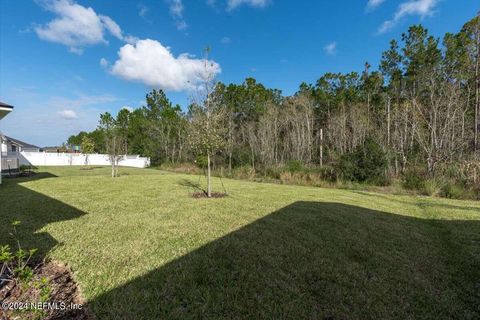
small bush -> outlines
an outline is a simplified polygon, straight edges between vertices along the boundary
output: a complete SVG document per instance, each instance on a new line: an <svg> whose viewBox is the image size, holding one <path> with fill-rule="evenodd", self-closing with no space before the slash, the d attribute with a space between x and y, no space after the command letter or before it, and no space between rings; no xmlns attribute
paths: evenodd
<svg viewBox="0 0 480 320"><path fill-rule="evenodd" d="M303 164L301 161L297 160L289 160L286 166L287 171L291 173L299 172L303 170L304 169Z"/></svg>
<svg viewBox="0 0 480 320"><path fill-rule="evenodd" d="M338 175L346 180L361 182L367 182L375 184L379 184L385 183L385 173L388 163L385 152L384 152L379 144L372 139L367 139L362 147L360 144L353 152L341 156L338 165Z"/></svg>
<svg viewBox="0 0 480 320"><path fill-rule="evenodd" d="M419 191L424 189L425 185L425 179L421 173L417 170L408 170L405 174L403 178L403 186L405 189L412 190L417 190Z"/></svg>
<svg viewBox="0 0 480 320"><path fill-rule="evenodd" d="M240 179L244 179L251 180L255 179L256 175L256 173L253 167L247 165L245 166L238 167L233 169L232 176L233 177Z"/></svg>
<svg viewBox="0 0 480 320"><path fill-rule="evenodd" d="M20 165L19 169L21 172L32 171L38 169L37 167L29 165Z"/></svg>
<svg viewBox="0 0 480 320"><path fill-rule="evenodd" d="M14 239L17 244L17 251L12 251L9 245L0 246L0 278L5 279L11 278L16 281L29 282L33 275L33 271L29 264L32 257L37 251L37 249L24 250L20 245L17 236L17 232L16 228L22 223L19 221L13 221L12 224L13 230L12 235Z"/></svg>
<svg viewBox="0 0 480 320"><path fill-rule="evenodd" d="M338 180L338 176L336 171L334 167L330 166L323 166L323 167L319 169L319 171L321 179L330 182L335 182Z"/></svg>
<svg viewBox="0 0 480 320"><path fill-rule="evenodd" d="M280 169L276 167L269 167L265 168L263 173L266 178L279 179L280 179L281 173L282 173Z"/></svg>
<svg viewBox="0 0 480 320"><path fill-rule="evenodd" d="M429 179L424 181L422 186L421 189L419 189L424 195L433 196L438 194L440 188L439 187L439 182L433 179Z"/></svg>
<svg viewBox="0 0 480 320"><path fill-rule="evenodd" d="M444 185L441 190L441 195L448 198L455 199L462 199L467 197L467 191L464 187L454 183L449 182Z"/></svg>

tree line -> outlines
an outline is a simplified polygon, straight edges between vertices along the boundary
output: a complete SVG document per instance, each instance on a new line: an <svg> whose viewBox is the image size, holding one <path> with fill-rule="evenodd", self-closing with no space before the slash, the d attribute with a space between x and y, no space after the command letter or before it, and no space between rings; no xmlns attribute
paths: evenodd
<svg viewBox="0 0 480 320"><path fill-rule="evenodd" d="M314 84L302 83L295 94L285 97L280 90L266 87L251 77L240 84L224 84L217 81L203 102L194 101L183 111L181 107L173 104L162 90L153 90L146 95L146 105L131 111L122 108L116 116L102 115L114 121L123 152L148 156L154 164L196 162L201 166L208 153L215 168L224 168L227 173L246 166L255 172L268 172L268 168L305 168L317 170L323 179L339 179L386 184L399 177L411 188L422 188L427 180L452 180L450 193L455 193L455 187L475 189L478 195L480 147L480 17L476 16L465 24L458 33L446 33L442 39L434 37L421 25L412 26L397 40L392 40L388 50L382 53L378 71L366 62L362 72L338 73L325 73ZM93 143L95 152L105 152L108 146L104 125L95 130L70 137L67 144L80 144L85 137ZM206 123L199 120L202 113L195 112L208 100L208 115L214 119L208 132L203 127ZM197 148L208 143L208 148Z"/></svg>

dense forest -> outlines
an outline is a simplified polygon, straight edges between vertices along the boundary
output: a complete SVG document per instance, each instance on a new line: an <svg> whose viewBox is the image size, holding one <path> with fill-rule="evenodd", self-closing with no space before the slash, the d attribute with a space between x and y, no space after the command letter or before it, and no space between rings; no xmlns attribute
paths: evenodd
<svg viewBox="0 0 480 320"><path fill-rule="evenodd" d="M378 71L367 62L360 72L323 74L314 84L302 83L294 96L284 96L280 90L268 88L250 77L241 84L216 83L208 98L212 105L211 112L216 115L214 124L218 142L212 150L212 160L215 171L234 176L240 172L279 179L284 174L322 181L352 181L385 186L399 181L405 188L418 190L424 193L460 198L480 198L480 16L468 21L457 34L448 33L441 39L436 38L420 25L412 26L397 40L392 40L388 50L382 53ZM173 164L196 163L200 168L205 164L204 155L194 145L196 135L209 134L195 128L196 101L184 110L178 105L173 105L162 90L154 90L146 95L146 105L131 111L123 109L114 117L108 114L101 115L111 119L117 129L117 145L121 146L124 153L137 154L150 157L153 164ZM99 126L98 130L69 137L67 144L90 144L95 152L106 152L105 126Z"/></svg>

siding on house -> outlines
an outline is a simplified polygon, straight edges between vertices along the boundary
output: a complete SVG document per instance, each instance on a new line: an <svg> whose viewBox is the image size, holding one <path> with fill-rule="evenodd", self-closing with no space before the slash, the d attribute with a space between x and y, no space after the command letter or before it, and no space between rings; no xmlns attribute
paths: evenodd
<svg viewBox="0 0 480 320"><path fill-rule="evenodd" d="M10 171L19 169L22 161L23 156L20 154L23 152L39 152L40 148L34 145L0 134L1 148L0 147L1 155L1 159L0 163L1 169L5 173Z"/></svg>

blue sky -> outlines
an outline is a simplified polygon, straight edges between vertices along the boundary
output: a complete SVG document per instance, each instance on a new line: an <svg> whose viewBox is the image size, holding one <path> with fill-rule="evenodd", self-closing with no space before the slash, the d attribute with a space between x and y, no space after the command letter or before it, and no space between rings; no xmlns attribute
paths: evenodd
<svg viewBox="0 0 480 320"><path fill-rule="evenodd" d="M184 107L188 104L192 89L202 72L202 48L211 47L211 69L220 81L239 83L250 76L270 87L281 89L285 95L294 93L302 81L313 83L325 72L345 72L362 70L365 60L377 67L382 51L388 48L389 39L396 38L411 24L422 23L436 36L442 36L446 32L455 32L480 9L479 2L471 0L325 0L321 1L249 0L165 0L109 1L75 0L0 0L0 100L15 106L15 111L0 122L0 130L8 135L42 146L59 144L81 130L91 130L96 127L100 113L107 111L115 113L124 106L135 108L142 105L146 93L152 88L164 88L171 99Z"/></svg>

